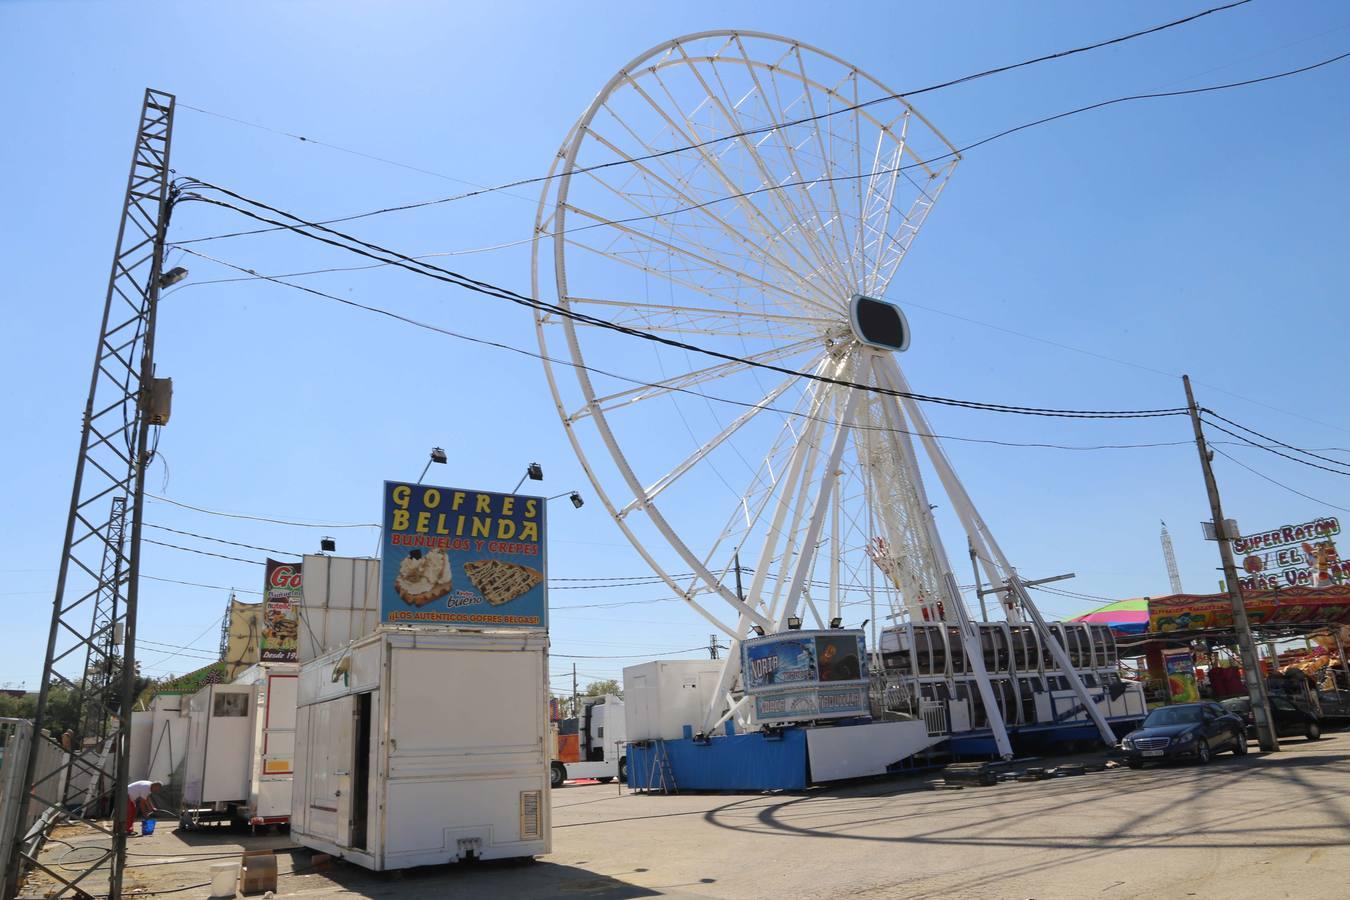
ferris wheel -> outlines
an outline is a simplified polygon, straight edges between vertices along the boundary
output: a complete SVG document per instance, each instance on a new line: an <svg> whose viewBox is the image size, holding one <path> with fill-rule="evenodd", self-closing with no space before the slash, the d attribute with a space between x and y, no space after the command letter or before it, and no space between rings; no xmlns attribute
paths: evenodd
<svg viewBox="0 0 1350 900"><path fill-rule="evenodd" d="M532 275L535 297L557 308L535 313L548 382L570 441L600 500L639 554L670 589L735 642L757 629L776 632L795 619L823 628L844 620L882 625L907 619L969 623L919 470L920 453L928 459L990 585L1016 582L1014 571L984 524L933 434L898 361L910 334L901 308L885 298L897 270L961 157L919 112L885 85L832 54L774 34L717 31L676 38L640 55L611 78L571 129L554 160L536 218ZM718 697L729 690L738 666L734 646ZM1018 619L1028 600L1005 602L1005 615Z"/></svg>

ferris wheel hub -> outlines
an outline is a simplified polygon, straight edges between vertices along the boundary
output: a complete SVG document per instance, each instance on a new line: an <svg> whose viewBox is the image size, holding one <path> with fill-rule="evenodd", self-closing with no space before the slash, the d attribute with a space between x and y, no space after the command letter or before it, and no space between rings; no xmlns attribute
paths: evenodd
<svg viewBox="0 0 1350 900"><path fill-rule="evenodd" d="M898 352L908 350L911 335L908 322L902 310L894 304L860 294L854 294L849 301L849 319L854 337L863 344L877 349Z"/></svg>

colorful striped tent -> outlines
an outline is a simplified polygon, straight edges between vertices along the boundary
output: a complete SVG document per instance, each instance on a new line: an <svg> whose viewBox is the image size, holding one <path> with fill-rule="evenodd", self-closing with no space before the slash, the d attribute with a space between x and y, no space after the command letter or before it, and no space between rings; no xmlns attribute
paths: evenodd
<svg viewBox="0 0 1350 900"><path fill-rule="evenodd" d="M1075 617L1069 621L1108 625L1113 631L1122 634L1137 634L1147 632L1149 625L1148 599L1144 598L1134 598L1115 602Z"/></svg>

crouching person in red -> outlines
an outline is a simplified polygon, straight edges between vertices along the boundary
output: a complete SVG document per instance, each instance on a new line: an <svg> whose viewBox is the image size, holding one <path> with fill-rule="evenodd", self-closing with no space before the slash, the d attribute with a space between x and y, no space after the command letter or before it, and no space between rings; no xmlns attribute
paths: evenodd
<svg viewBox="0 0 1350 900"><path fill-rule="evenodd" d="M153 817L156 809L152 796L160 791L162 787L162 783L145 780L129 783L127 791L127 803L126 834L131 836L135 833L133 827L138 813L143 817Z"/></svg>

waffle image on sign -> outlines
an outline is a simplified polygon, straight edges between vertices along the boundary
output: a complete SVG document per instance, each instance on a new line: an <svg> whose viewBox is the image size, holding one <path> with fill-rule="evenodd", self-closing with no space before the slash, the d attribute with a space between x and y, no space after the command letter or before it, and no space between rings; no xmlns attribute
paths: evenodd
<svg viewBox="0 0 1350 900"><path fill-rule="evenodd" d="M501 605L519 597L543 582L544 578L540 571L526 566L494 560L466 562L463 567L466 575L474 586L492 605Z"/></svg>
<svg viewBox="0 0 1350 900"><path fill-rule="evenodd" d="M450 594L453 585L451 568L446 553L442 550L430 550L424 556L422 550L412 550L400 565L394 584L395 589L406 604L420 608Z"/></svg>

